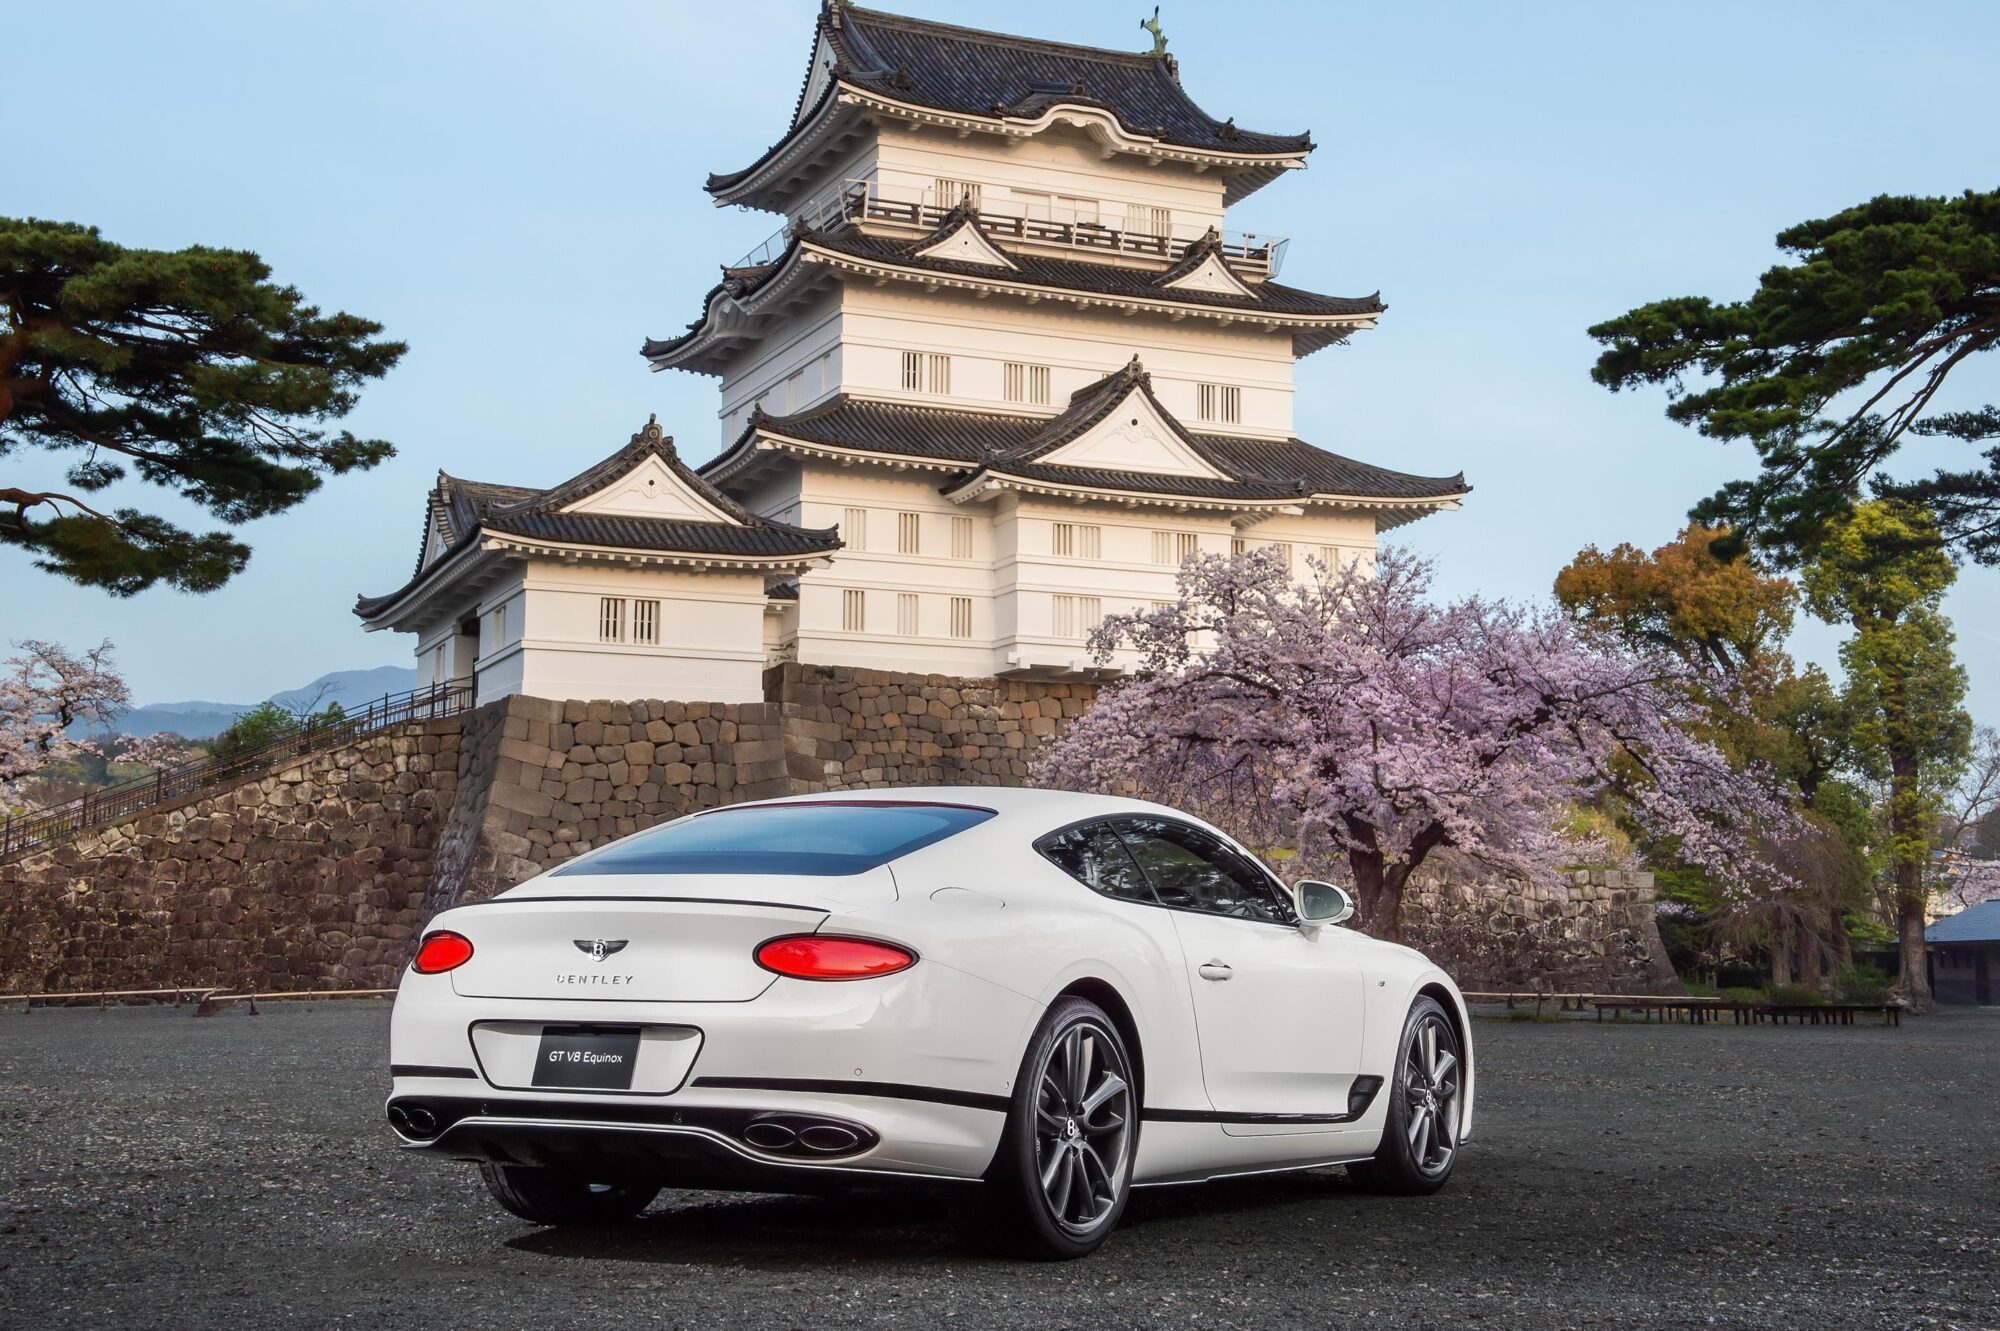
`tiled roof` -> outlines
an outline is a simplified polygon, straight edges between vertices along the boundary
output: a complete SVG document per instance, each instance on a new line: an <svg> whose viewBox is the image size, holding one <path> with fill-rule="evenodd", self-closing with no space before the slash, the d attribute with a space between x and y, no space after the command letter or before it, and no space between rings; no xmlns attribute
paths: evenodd
<svg viewBox="0 0 2000 1331"><path fill-rule="evenodd" d="M1195 289L1166 287L1164 283L1192 269L1184 261L1166 272L1107 263L1058 258L1015 249L1005 251L1016 267L1010 271L987 265L918 254L955 227L949 222L928 235L908 242L870 236L853 229L802 233L800 239L810 245L863 260L1002 283L1012 282L1103 295L1241 310L1247 313L1310 316L1378 315L1386 309L1377 292L1365 297L1326 296L1271 281L1245 283L1254 296Z"/></svg>
<svg viewBox="0 0 2000 1331"><path fill-rule="evenodd" d="M836 530L805 529L751 513L720 492L680 459L671 441L651 421L625 448L569 480L545 490L468 481L440 473L426 515L437 514L447 547L429 566L422 561L404 586L384 596L357 598L355 614L368 619L409 594L439 565L484 532L558 544L728 558L766 559L805 558L830 552L841 545ZM733 521L722 522L559 511L626 475L647 457L656 458L706 501Z"/></svg>
<svg viewBox="0 0 2000 1331"><path fill-rule="evenodd" d="M1237 129L1233 120L1217 121L1200 108L1181 85L1176 60L1145 53L1109 50L995 33L840 5L823 7L815 36L824 36L835 56L835 81L886 99L972 117L1032 119L1057 102L1093 106L1109 112L1127 133L1163 143L1221 154L1253 156L1296 156L1312 151L1309 134L1271 134ZM792 132L748 167L709 177L708 189L723 192L755 172L811 121L820 104L802 108ZM820 102L831 96L837 82L829 82Z"/></svg>
<svg viewBox="0 0 2000 1331"><path fill-rule="evenodd" d="M1323 450L1297 438L1272 441L1185 431L1152 397L1149 377L1135 357L1127 367L1080 390L1055 417L1006 416L838 396L805 412L778 417L757 413L736 444L702 469L714 474L742 458L759 432L818 445L924 460L956 474L943 488L954 490L984 473L1062 485L1159 495L1264 501L1315 496L1406 501L1456 498L1468 492L1463 476L1425 477L1381 468ZM1038 460L1087 431L1135 390L1145 394L1191 449L1227 479L1091 469L1042 463Z"/></svg>
<svg viewBox="0 0 2000 1331"><path fill-rule="evenodd" d="M1324 296L1272 281L1246 283L1253 296L1163 285L1193 267L1184 259L1166 271L1060 258L1011 249L1004 251L1014 266L1007 268L923 255L919 252L949 235L972 212L960 208L928 234L908 241L870 236L849 225L830 231L798 230L782 255L771 263L749 268L725 269L722 280L704 297L702 315L677 337L645 340L641 354L652 360L672 355L700 337L719 298L748 299L794 268L803 250L810 249L866 263L965 279L996 287L1020 286L1201 309L1311 329L1305 352L1345 336L1352 321L1368 319L1387 310L1378 292L1365 297ZM1193 262L1197 265L1209 252L1203 248Z"/></svg>
<svg viewBox="0 0 2000 1331"><path fill-rule="evenodd" d="M2000 942L2000 900L1991 900L1968 908L1952 916L1940 920L1925 928L1925 940L1931 943L1957 943Z"/></svg>

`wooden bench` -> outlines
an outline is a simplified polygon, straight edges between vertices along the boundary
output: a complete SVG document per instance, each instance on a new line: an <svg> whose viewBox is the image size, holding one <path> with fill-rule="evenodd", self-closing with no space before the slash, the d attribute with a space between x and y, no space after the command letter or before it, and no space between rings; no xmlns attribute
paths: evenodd
<svg viewBox="0 0 2000 1331"><path fill-rule="evenodd" d="M1714 1019L1723 1005L1716 1000L1703 998L1622 997L1592 999L1591 1004L1600 1023L1607 1011L1620 1020L1626 1012L1639 1012L1649 1023L1657 1012L1661 1021L1678 1020L1701 1025Z"/></svg>

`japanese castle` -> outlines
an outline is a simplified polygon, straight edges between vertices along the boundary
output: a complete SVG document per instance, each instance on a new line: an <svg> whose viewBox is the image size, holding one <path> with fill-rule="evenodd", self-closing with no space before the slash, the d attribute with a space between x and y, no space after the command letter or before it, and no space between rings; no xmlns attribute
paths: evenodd
<svg viewBox="0 0 2000 1331"><path fill-rule="evenodd" d="M1085 640L1104 615L1169 600L1186 557L1274 545L1297 567L1370 558L1383 531L1461 502L1465 480L1395 472L1319 449L1293 435L1294 360L1373 327L1386 309L1378 298L1318 295L1278 281L1285 240L1228 230L1226 208L1306 162L1310 137L1245 130L1196 106L1164 45L1136 54L1006 36L828 2L817 18L809 67L788 129L757 161L707 180L713 200L782 216L779 233L723 272L686 331L643 344L650 366L720 379L720 451L698 466L653 422L619 451L548 490L438 476L416 572L401 589L356 604L367 628L413 632L424 679L476 678L478 696L759 701L765 667L783 661L970 677L1077 677L1102 673Z"/></svg>

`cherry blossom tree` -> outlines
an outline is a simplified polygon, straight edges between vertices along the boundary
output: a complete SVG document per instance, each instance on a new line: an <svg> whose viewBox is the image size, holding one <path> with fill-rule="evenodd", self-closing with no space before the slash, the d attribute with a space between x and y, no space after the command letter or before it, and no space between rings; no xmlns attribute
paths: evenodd
<svg viewBox="0 0 2000 1331"><path fill-rule="evenodd" d="M7 674L0 675L0 803L21 803L24 781L51 765L97 748L92 741L72 739L66 729L75 721L108 722L129 704L129 692L112 664L112 645L107 641L79 655L56 643L28 639L14 644L19 654L6 659Z"/></svg>
<svg viewBox="0 0 2000 1331"><path fill-rule="evenodd" d="M1930 910L1933 915L1946 915L2000 897L2000 859L1982 835L1994 819L2000 818L2000 730L1981 726L1973 734L1971 759L1960 772L1958 782L1945 798L1937 839L1940 849L1930 860L1931 897Z"/></svg>
<svg viewBox="0 0 2000 1331"><path fill-rule="evenodd" d="M1575 803L1616 785L1640 825L1725 882L1768 889L1771 866L1751 866L1755 836L1790 831L1793 814L1764 774L1733 769L1726 756L1684 728L1694 717L1684 660L1587 639L1559 612L1475 599L1440 605L1429 598L1430 563L1391 548L1370 567L1314 568L1310 581L1297 585L1273 551L1192 558L1182 569L1176 603L1107 619L1091 642L1099 661L1121 648L1137 649L1138 671L1104 689L1095 705L1042 752L1037 774L1051 785L1130 792L1204 811L1257 846L1293 848L1308 862L1343 862L1365 922L1378 936L1398 937L1402 896L1411 875L1432 853L1448 849L1508 875L1543 876L1587 852L1567 830Z"/></svg>

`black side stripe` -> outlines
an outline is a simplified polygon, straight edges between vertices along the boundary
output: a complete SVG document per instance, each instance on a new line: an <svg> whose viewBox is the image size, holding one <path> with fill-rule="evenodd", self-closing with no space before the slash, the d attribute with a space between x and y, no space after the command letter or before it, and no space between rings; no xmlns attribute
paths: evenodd
<svg viewBox="0 0 2000 1331"><path fill-rule="evenodd" d="M840 1095L858 1095L934 1103L1006 1113L1011 1103L1008 1097L909 1084L819 1079L701 1076L694 1079L690 1085L699 1088L779 1091Z"/></svg>
<svg viewBox="0 0 2000 1331"><path fill-rule="evenodd" d="M438 1065L392 1064L390 1068L391 1077L423 1077L476 1079L477 1075L472 1069Z"/></svg>
<svg viewBox="0 0 2000 1331"><path fill-rule="evenodd" d="M1141 1114L1142 1121L1227 1124L1285 1124L1308 1125L1337 1124L1355 1121L1359 1116L1354 1114L1314 1114L1226 1112L1153 1108L1145 1108Z"/></svg>

